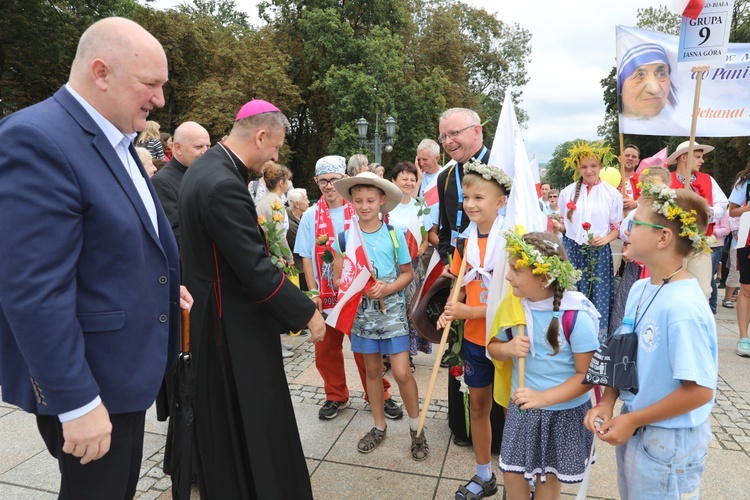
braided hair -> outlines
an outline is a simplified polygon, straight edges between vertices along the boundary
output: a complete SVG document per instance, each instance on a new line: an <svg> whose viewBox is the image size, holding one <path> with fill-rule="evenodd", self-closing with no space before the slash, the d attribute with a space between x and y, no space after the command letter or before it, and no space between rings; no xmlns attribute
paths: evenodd
<svg viewBox="0 0 750 500"><path fill-rule="evenodd" d="M583 177L579 177L576 183L576 187L574 196L572 201L575 205L577 203L583 183ZM573 213L575 209L567 208L566 206L567 210L567 217L570 222L572 222Z"/></svg>
<svg viewBox="0 0 750 500"><path fill-rule="evenodd" d="M544 257L557 256L560 260L567 261L568 259L564 247L557 237L552 232L531 232L523 236L524 241L534 246ZM560 320L557 316L553 316L547 331L547 341L553 349L553 356L559 352L559 342ZM565 289L557 280L550 285L553 289L554 293L553 298L553 312L559 312L561 303Z"/></svg>

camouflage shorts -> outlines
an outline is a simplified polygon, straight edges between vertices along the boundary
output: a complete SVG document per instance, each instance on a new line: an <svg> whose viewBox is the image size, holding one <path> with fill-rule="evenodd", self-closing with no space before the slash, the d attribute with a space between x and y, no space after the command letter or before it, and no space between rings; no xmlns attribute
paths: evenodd
<svg viewBox="0 0 750 500"><path fill-rule="evenodd" d="M351 333L360 337L370 339L386 339L409 335L405 301L401 292L383 297L386 313L382 312L379 299L373 300L363 296Z"/></svg>

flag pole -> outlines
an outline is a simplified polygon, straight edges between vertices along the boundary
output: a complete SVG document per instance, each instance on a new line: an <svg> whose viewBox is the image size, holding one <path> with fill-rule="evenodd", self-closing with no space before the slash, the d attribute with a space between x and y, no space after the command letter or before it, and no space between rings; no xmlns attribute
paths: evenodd
<svg viewBox="0 0 750 500"><path fill-rule="evenodd" d="M377 281L377 278L373 270L370 266L371 261L368 256L365 241L358 222L358 218L354 221L355 223L356 229L358 232L359 237L362 242L362 249L367 263L368 269L372 277ZM379 300L380 307L382 314L386 315L386 308L382 296Z"/></svg>
<svg viewBox="0 0 750 500"><path fill-rule="evenodd" d="M695 142L695 138L697 123L700 94L703 77L705 72L709 71L709 66L698 66L692 68L692 71L696 73L696 82L692 114L690 137L688 155L686 167L688 171L683 173L685 181L685 185L684 187L689 189L692 169L692 165L694 164L693 151L693 147Z"/></svg>
<svg viewBox="0 0 750 500"><path fill-rule="evenodd" d="M624 136L621 131L619 134L619 139L620 153L619 157L621 178L621 193L624 197L626 194L625 168L623 155L624 153Z"/></svg>
<svg viewBox="0 0 750 500"><path fill-rule="evenodd" d="M427 413L429 407L431 402L432 396L440 366L441 361L452 323L452 321L445 325L435 360L430 380L419 419L418 428L416 433L417 437L421 436ZM465 273L467 264L467 260L464 255L449 301L453 302L457 302L461 287L461 283Z"/></svg>

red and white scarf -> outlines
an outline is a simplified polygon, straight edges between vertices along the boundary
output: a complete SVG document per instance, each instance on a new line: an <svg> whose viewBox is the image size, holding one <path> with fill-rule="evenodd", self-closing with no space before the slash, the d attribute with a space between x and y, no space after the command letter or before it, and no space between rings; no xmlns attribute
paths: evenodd
<svg viewBox="0 0 750 500"><path fill-rule="evenodd" d="M333 252L333 245L336 235L330 212L330 208L322 195L315 208L315 258L314 263L316 267L320 295L324 310L332 309L336 304L337 300L337 293L334 289L333 284L333 269L332 264L327 265L323 260L323 254L328 250ZM348 229L351 223L352 218L355 214L353 206L350 202L344 200L344 230ZM328 239L325 245L318 244L317 239L322 235L326 235Z"/></svg>

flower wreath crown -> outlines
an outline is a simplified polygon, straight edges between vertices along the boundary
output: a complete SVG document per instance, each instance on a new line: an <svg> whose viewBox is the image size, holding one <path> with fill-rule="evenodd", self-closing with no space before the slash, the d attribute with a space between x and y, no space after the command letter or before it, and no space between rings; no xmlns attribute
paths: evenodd
<svg viewBox="0 0 750 500"><path fill-rule="evenodd" d="M545 256L535 247L523 239L525 232L522 227L517 226L502 233L506 239L506 249L508 253L508 258L517 258L514 268L531 267L533 275L543 275L548 278L545 287L549 287L556 280L564 290L576 290L576 284L582 276L582 272L575 269L569 261L560 259L559 255ZM559 243L544 241L556 249Z"/></svg>
<svg viewBox="0 0 750 500"><path fill-rule="evenodd" d="M641 178L645 180L638 183L637 187L641 190L641 195L654 198L652 210L664 216L671 221L679 219L681 226L680 237L688 236L696 253L711 253L711 244L715 243L715 238L706 236L705 231L701 231L698 227L696 218L697 212L694 210L686 211L675 203L676 195L675 190L665 184L652 182L645 179L648 175L648 169L642 173Z"/></svg>
<svg viewBox="0 0 750 500"><path fill-rule="evenodd" d="M594 142L582 141L576 141L568 151L568 156L563 160L564 164L564 169L572 169L577 170L580 165L581 160L592 157L596 158L601 164L603 168L614 164L617 159L612 151L611 147L607 146L600 141Z"/></svg>
<svg viewBox="0 0 750 500"><path fill-rule="evenodd" d="M506 193L511 190L513 181L504 171L497 167L489 166L474 158L473 158L464 164L464 173L475 173L487 180L492 180L505 187Z"/></svg>

